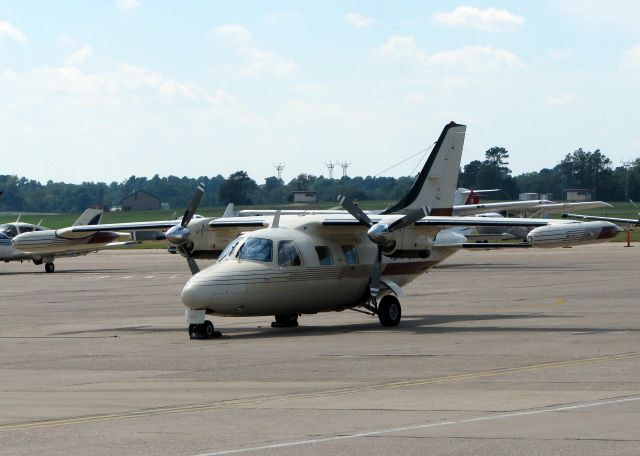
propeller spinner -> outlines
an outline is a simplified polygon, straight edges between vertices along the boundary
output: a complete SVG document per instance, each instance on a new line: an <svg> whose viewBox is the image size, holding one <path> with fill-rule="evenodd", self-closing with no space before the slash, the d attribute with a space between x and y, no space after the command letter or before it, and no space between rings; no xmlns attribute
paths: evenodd
<svg viewBox="0 0 640 456"><path fill-rule="evenodd" d="M191 232L188 226L198 207L204 193L205 187L203 183L199 183L194 195L183 216L180 225L170 228L166 233L166 239L171 243L177 246L178 250L184 255L186 259L191 272L194 275L199 272L199 268L190 252L193 244L190 238Z"/></svg>
<svg viewBox="0 0 640 456"><path fill-rule="evenodd" d="M368 216L354 201L347 201L345 196L338 196L337 200L346 211L363 224L368 227L367 235L371 241L377 245L377 249L376 258L373 265L370 284L370 290L371 296L375 299L379 291L381 278L381 265L383 252L391 252L395 246L395 241L390 236L391 232L407 227L429 214L427 208L421 208L411 211L405 216L388 225L380 222L374 224Z"/></svg>

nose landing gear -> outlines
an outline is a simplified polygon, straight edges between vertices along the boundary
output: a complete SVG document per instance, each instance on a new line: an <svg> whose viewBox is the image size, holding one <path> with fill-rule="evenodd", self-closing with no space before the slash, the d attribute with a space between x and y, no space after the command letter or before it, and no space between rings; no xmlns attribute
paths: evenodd
<svg viewBox="0 0 640 456"><path fill-rule="evenodd" d="M271 327L294 327L298 326L298 314L275 314L275 321L271 323Z"/></svg>
<svg viewBox="0 0 640 456"><path fill-rule="evenodd" d="M209 320L205 320L203 324L189 324L189 331L190 339L202 339L221 338L222 334L218 331L215 331L213 323Z"/></svg>

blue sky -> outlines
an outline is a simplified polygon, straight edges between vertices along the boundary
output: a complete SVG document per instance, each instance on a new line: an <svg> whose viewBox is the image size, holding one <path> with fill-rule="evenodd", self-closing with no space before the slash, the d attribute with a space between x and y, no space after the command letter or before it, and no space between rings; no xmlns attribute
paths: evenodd
<svg viewBox="0 0 640 456"><path fill-rule="evenodd" d="M285 181L300 173L326 174L325 161L350 160L350 175L373 175L431 145L448 120L468 124L463 163L483 158L485 150L497 144L511 151L510 167L515 174L554 166L567 154L580 147L589 150L600 148L616 164L640 156L640 132L635 124L640 96L640 1L565 0L530 2L427 2L421 1L365 2L158 1L140 0L60 1L0 0L0 149L5 159L1 174L16 174L43 181L120 181L131 175L225 175L244 168L258 182L276 173L272 164L283 161ZM397 176L412 173L418 157L384 174Z"/></svg>

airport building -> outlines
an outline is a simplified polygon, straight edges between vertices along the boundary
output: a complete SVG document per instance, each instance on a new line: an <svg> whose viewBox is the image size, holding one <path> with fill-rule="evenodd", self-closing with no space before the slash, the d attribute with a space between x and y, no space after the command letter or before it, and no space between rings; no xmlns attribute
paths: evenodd
<svg viewBox="0 0 640 456"><path fill-rule="evenodd" d="M120 204L123 211L134 210L157 210L161 209L161 203L160 199L149 193L143 190L137 190L124 198Z"/></svg>

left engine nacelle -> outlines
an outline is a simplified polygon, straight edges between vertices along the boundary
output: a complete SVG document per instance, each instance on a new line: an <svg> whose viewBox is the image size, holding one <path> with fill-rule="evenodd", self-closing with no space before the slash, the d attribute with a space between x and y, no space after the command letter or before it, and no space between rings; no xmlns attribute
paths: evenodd
<svg viewBox="0 0 640 456"><path fill-rule="evenodd" d="M620 231L617 225L610 222L602 221L590 221L592 222L562 223L553 224L536 228L529 232L526 241L534 247L548 248L566 246L606 242L615 237Z"/></svg>

